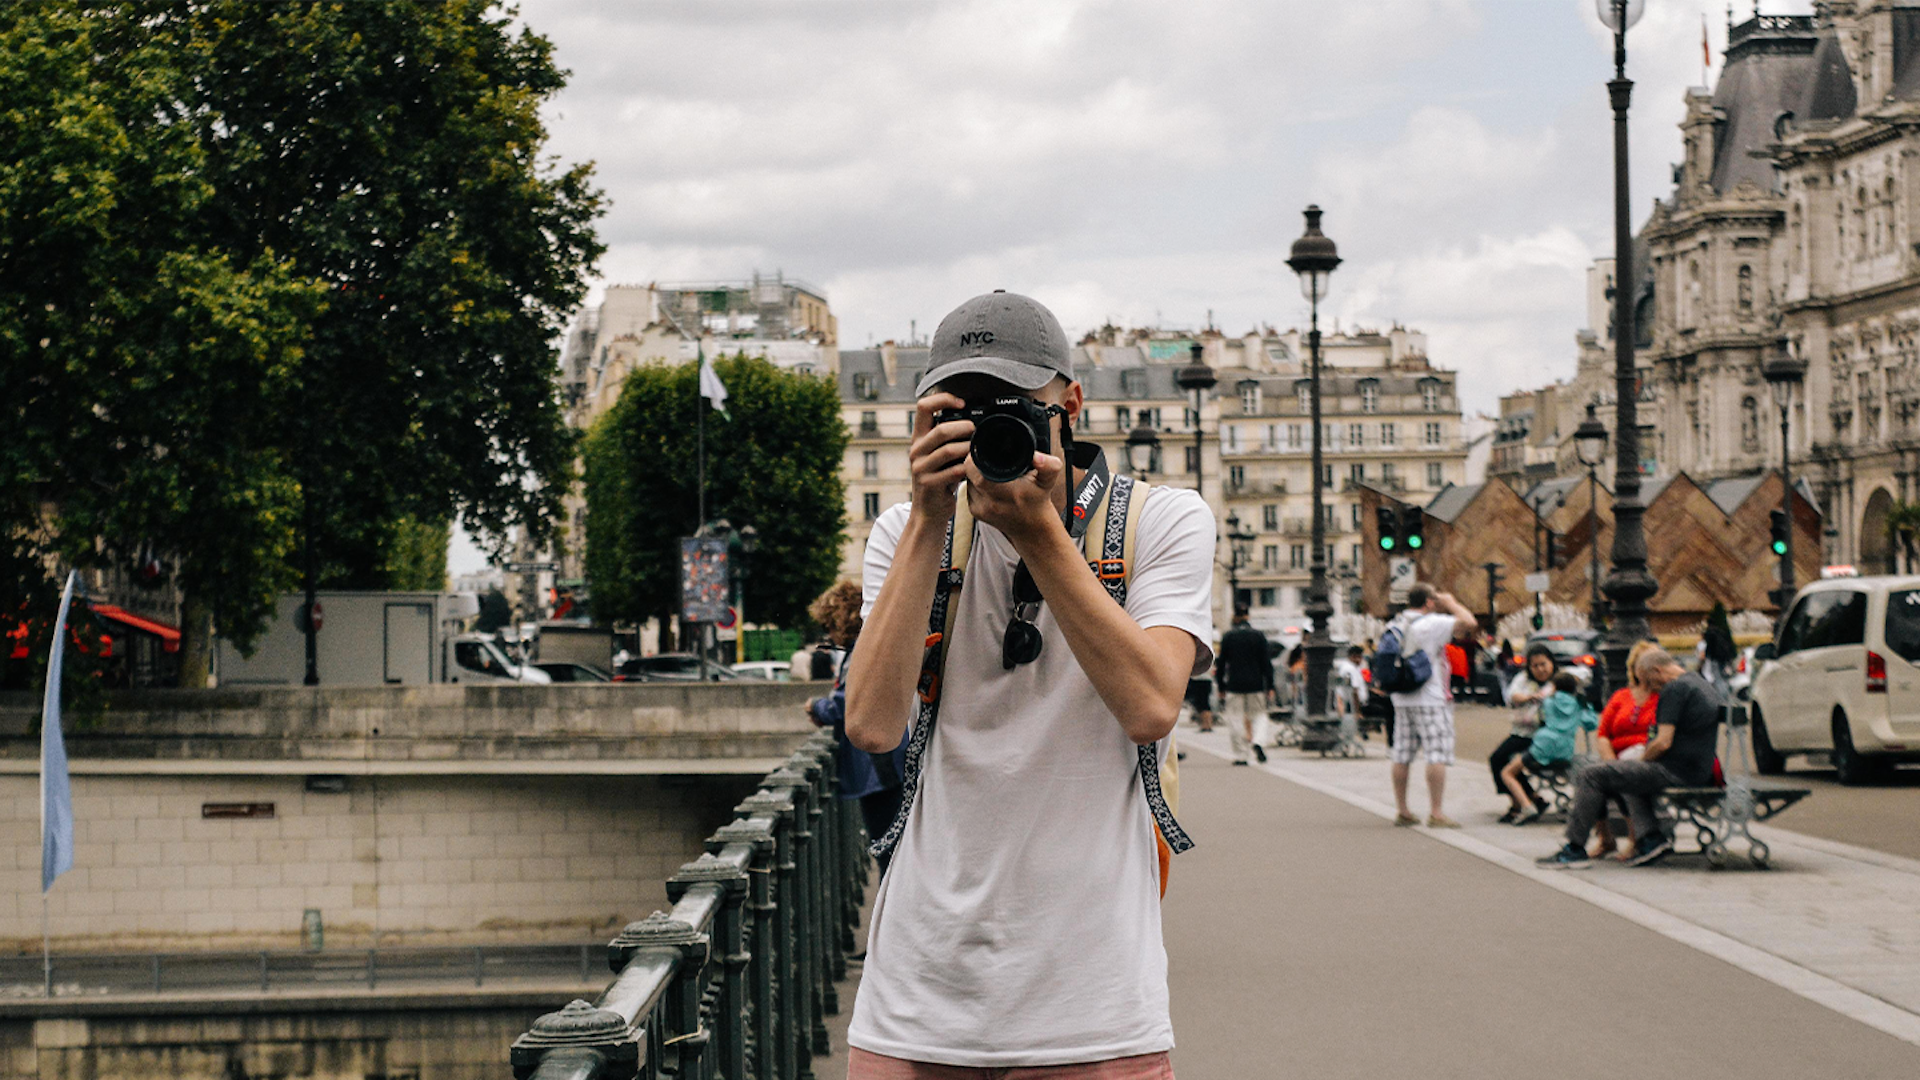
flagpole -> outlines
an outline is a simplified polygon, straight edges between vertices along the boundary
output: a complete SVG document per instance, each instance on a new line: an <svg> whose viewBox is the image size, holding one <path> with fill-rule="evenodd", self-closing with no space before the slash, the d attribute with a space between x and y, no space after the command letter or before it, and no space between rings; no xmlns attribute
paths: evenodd
<svg viewBox="0 0 1920 1080"><path fill-rule="evenodd" d="M42 897L43 974L44 997L53 997L53 984L50 951L49 906L47 893L43 890Z"/></svg>

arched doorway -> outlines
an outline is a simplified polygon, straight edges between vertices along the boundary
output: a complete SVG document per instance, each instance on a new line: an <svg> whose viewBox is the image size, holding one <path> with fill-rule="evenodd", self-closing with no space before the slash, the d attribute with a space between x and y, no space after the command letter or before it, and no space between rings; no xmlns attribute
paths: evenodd
<svg viewBox="0 0 1920 1080"><path fill-rule="evenodd" d="M1859 569L1862 574L1890 574L1896 572L1893 557L1893 547L1887 529L1887 518L1893 504L1892 494L1885 488L1876 488L1867 500L1861 521L1859 537Z"/></svg>

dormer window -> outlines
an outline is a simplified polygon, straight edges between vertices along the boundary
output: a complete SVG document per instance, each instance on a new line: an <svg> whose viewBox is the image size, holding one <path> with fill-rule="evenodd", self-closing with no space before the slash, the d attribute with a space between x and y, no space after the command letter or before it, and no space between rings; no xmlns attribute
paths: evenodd
<svg viewBox="0 0 1920 1080"><path fill-rule="evenodd" d="M864 372L856 372L853 376L853 387L855 399L866 401L876 400L878 396L878 390L872 373Z"/></svg>
<svg viewBox="0 0 1920 1080"><path fill-rule="evenodd" d="M1299 413L1307 414L1312 411L1312 385L1310 381L1305 379L1296 381L1295 386Z"/></svg>
<svg viewBox="0 0 1920 1080"><path fill-rule="evenodd" d="M1240 381L1237 385L1240 397L1242 413L1246 415L1258 415L1261 410L1261 390L1260 385L1256 380L1249 379Z"/></svg>
<svg viewBox="0 0 1920 1080"><path fill-rule="evenodd" d="M1365 379L1360 384L1360 391L1362 412L1370 414L1377 412L1379 403L1379 381L1372 379Z"/></svg>
<svg viewBox="0 0 1920 1080"><path fill-rule="evenodd" d="M1121 372L1121 384L1122 392L1130 398L1139 399L1147 396L1146 373L1144 369L1129 369Z"/></svg>
<svg viewBox="0 0 1920 1080"><path fill-rule="evenodd" d="M1430 412L1440 411L1440 403L1441 383L1437 380L1427 379L1420 382L1420 390L1423 410Z"/></svg>

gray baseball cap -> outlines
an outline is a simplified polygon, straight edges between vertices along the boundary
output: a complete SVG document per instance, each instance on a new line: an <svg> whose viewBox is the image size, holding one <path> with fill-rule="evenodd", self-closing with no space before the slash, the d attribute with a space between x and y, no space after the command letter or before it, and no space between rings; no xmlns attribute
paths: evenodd
<svg viewBox="0 0 1920 1080"><path fill-rule="evenodd" d="M1073 380L1071 354L1058 319L1043 305L1028 297L999 290L967 300L942 320L931 340L929 368L916 387L916 396L924 396L943 380L959 374L976 373L990 376L1024 390L1035 390L1045 385L1057 374Z"/></svg>

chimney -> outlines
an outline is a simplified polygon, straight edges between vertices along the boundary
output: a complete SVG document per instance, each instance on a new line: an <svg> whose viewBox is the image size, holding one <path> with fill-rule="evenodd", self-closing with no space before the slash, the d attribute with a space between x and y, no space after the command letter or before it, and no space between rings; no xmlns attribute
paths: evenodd
<svg viewBox="0 0 1920 1080"><path fill-rule="evenodd" d="M890 339L882 343L880 347L884 376L889 386L895 385L897 378L897 354L896 343Z"/></svg>

